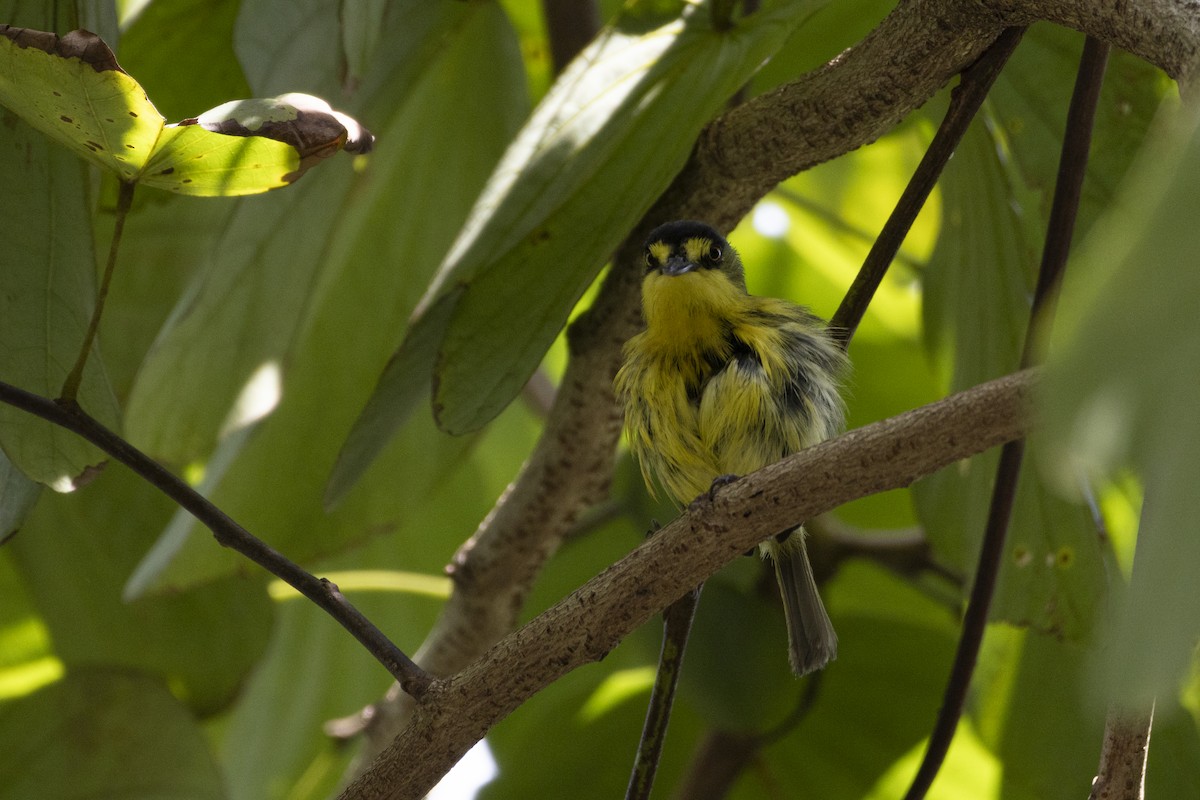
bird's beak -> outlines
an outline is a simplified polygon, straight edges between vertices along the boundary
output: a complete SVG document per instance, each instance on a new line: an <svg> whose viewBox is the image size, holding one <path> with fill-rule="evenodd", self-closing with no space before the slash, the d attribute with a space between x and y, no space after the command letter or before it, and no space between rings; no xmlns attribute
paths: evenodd
<svg viewBox="0 0 1200 800"><path fill-rule="evenodd" d="M663 275L668 276L676 276L684 274L695 269L696 265L687 259L679 256L671 256L663 266L661 270Z"/></svg>

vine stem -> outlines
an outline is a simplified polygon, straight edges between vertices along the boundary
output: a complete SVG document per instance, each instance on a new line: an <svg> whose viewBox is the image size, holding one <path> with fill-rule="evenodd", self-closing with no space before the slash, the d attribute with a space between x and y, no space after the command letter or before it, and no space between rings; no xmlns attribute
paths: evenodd
<svg viewBox="0 0 1200 800"><path fill-rule="evenodd" d="M842 302L830 321L830 333L846 348L882 280L943 170L981 106L995 80L1024 34L1025 27L1011 27L1004 30L979 58L962 72L959 84L952 92L949 107L935 135L868 254Z"/></svg>
<svg viewBox="0 0 1200 800"><path fill-rule="evenodd" d="M194 516L211 531L220 545L236 550L284 581L325 611L357 639L396 679L407 693L419 699L429 687L433 680L345 598L333 582L316 577L250 533L210 501L164 467L89 415L73 400L52 400L26 391L7 383L0 382L0 401L21 409L79 435L122 463Z"/></svg>
<svg viewBox="0 0 1200 800"><path fill-rule="evenodd" d="M973 587L964 616L963 629L940 709L923 758L904 800L923 800L944 761L962 713L984 635L1001 562L1024 452L1024 438L1003 445ZM1022 369L1038 361L1033 327L1043 318L1052 316L1053 299L1069 254L1091 142L1094 119L1110 46L1088 36L1085 43L1070 105L1046 238L1021 361Z"/></svg>
<svg viewBox="0 0 1200 800"><path fill-rule="evenodd" d="M687 592L663 611L664 626L663 639L658 668L650 698L642 734L626 794L626 800L649 800L661 755L684 655L703 584Z"/></svg>
<svg viewBox="0 0 1200 800"><path fill-rule="evenodd" d="M80 350L74 365L64 382L60 392L60 400L66 403L72 403L76 400L83 377L84 370L96 337L116 264L125 221L131 208L136 183L131 181L120 181L115 217L114 231L104 272L98 290L95 306Z"/></svg>

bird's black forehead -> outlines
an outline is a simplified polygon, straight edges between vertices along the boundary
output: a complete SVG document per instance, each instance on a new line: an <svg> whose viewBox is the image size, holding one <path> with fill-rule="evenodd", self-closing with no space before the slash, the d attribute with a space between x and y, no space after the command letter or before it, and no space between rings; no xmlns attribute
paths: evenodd
<svg viewBox="0 0 1200 800"><path fill-rule="evenodd" d="M715 230L710 226L702 222L691 220L681 220L667 223L655 228L649 235L646 242L646 247L659 242L666 244L672 248L691 239L706 239L718 246L723 248L727 246L726 240Z"/></svg>

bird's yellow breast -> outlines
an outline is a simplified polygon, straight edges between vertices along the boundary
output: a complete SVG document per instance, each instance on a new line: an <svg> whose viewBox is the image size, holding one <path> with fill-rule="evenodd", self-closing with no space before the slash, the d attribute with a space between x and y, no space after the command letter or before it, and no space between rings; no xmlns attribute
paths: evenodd
<svg viewBox="0 0 1200 800"><path fill-rule="evenodd" d="M627 439L647 478L652 474L674 499L684 504L705 491L719 475L749 473L828 436L840 425L841 405L837 396L834 371L842 357L806 311L785 301L751 296L716 269L674 276L651 272L643 282L643 303L647 328L628 342L615 387L624 405ZM795 345L810 341L829 371L814 362L811 376L798 361L803 355ZM802 387L811 387L812 397L803 396Z"/></svg>

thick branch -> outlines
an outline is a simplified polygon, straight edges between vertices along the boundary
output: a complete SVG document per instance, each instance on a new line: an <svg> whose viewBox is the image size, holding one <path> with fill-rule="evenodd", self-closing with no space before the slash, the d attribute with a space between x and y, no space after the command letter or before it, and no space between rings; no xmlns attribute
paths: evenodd
<svg viewBox="0 0 1200 800"><path fill-rule="evenodd" d="M418 702L408 727L342 796L343 800L421 798L452 765L496 723L551 682L581 665L601 659L624 637L682 595L768 536L858 497L900 487L949 464L1024 435L1033 374L1024 371L855 431L804 451L734 483L711 501L699 502L629 555L488 651L479 661L455 677L434 683Z"/></svg>

